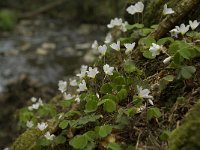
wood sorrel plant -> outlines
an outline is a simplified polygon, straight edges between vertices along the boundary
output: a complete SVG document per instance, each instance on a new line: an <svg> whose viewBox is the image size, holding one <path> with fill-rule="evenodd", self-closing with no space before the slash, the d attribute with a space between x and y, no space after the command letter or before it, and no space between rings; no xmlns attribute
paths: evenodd
<svg viewBox="0 0 200 150"><path fill-rule="evenodd" d="M93 43L92 48L100 53L101 57L95 62L94 67L82 66L80 73L76 75L75 79L69 82L60 80L59 85L60 95L51 100L48 104L38 103L38 107L33 104L30 111L30 107L21 109L19 117L20 126L29 128L23 135L16 140L11 149L21 150L30 148L37 149L52 147L50 148L63 147L69 149L80 149L88 150L97 148L102 149L120 150L121 149L133 149L138 147L138 142L142 134L149 134L154 127L158 128L163 114L159 105L160 96L164 89L172 82L191 78L196 71L195 66L191 66L189 63L199 56L200 50L198 41L195 41L195 36L199 36L199 32L189 31L188 26L181 26L175 28L176 35L172 37L165 37L156 41L150 34L156 27L156 25L151 26L150 28L138 23L131 25L119 18L114 18L108 26L111 30L103 45L98 45L98 42ZM133 13L137 13L137 6L135 5L127 11ZM199 25L196 21L194 23L190 22L192 30ZM21 138L28 138L30 142L19 145L24 139ZM144 7L140 1L139 6L142 13ZM38 128L37 124L42 122L45 126ZM158 131L163 137L166 132ZM170 9L170 14L175 13ZM165 10L166 16L169 10ZM29 135L34 131L34 135ZM117 35L114 34L117 30Z"/></svg>

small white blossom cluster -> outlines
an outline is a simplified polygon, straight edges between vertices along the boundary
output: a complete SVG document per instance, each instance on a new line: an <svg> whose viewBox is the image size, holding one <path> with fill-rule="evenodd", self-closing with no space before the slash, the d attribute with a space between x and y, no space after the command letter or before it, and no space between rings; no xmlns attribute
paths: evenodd
<svg viewBox="0 0 200 150"><path fill-rule="evenodd" d="M54 134L50 134L50 133L51 132L47 131L44 136L46 139L52 141L55 137L55 135Z"/></svg>
<svg viewBox="0 0 200 150"><path fill-rule="evenodd" d="M48 126L48 124L44 122L39 123L37 124L37 128L41 131L45 130Z"/></svg>
<svg viewBox="0 0 200 150"><path fill-rule="evenodd" d="M189 31L190 27L193 31L194 30L199 26L200 22L196 21L198 20L191 21L190 19L189 24L189 25L182 24L179 26L175 26L175 28L170 31L171 35L174 37L178 37L178 35L180 32L183 36L185 34Z"/></svg>
<svg viewBox="0 0 200 150"><path fill-rule="evenodd" d="M144 9L144 4L142 2L138 2L134 5L130 5L126 10L129 14L134 15L136 13L142 13Z"/></svg>
<svg viewBox="0 0 200 150"><path fill-rule="evenodd" d="M44 122L39 123L37 124L37 128L41 131L44 131L48 126L48 124ZM55 137L55 135L54 134L50 134L50 133L48 130L44 135L44 137L48 140L52 141Z"/></svg>
<svg viewBox="0 0 200 150"><path fill-rule="evenodd" d="M60 88L58 88L62 94L63 93L67 90L67 82L62 80L60 80L58 84L58 87Z"/></svg>
<svg viewBox="0 0 200 150"><path fill-rule="evenodd" d="M138 95L139 97L143 98L148 99L149 103L152 105L154 105L152 100L153 98L153 96L149 95L150 91L149 89L143 89L143 87L137 85Z"/></svg>
<svg viewBox="0 0 200 150"><path fill-rule="evenodd" d="M32 96L31 101L33 104L30 106L28 106L28 110L30 110L30 111L39 109L40 106L43 106L43 102L41 98L40 97L37 101L37 98L33 97Z"/></svg>
<svg viewBox="0 0 200 150"><path fill-rule="evenodd" d="M128 22L127 21L123 22L124 21L120 18L113 18L115 19L111 19L110 24L107 25L108 28L114 28L115 27L119 29L124 32L128 31L127 30L126 27L128 24Z"/></svg>
<svg viewBox="0 0 200 150"><path fill-rule="evenodd" d="M152 43L152 45L149 50L152 54L152 56L156 56L159 55L162 47L161 46L154 43Z"/></svg>
<svg viewBox="0 0 200 150"><path fill-rule="evenodd" d="M33 121L28 121L27 120L26 125L28 128L32 128L34 126Z"/></svg>

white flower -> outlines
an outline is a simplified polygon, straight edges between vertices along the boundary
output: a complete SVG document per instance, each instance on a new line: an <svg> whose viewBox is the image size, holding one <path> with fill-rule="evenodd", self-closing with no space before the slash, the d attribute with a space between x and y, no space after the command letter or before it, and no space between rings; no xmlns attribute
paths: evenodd
<svg viewBox="0 0 200 150"><path fill-rule="evenodd" d="M32 128L34 124L33 123L32 121L28 121L27 120L26 125L28 128Z"/></svg>
<svg viewBox="0 0 200 150"><path fill-rule="evenodd" d="M34 108L35 110L39 109L40 106L43 106L43 103L41 98L39 98L37 103L35 103L28 107L28 108L31 112Z"/></svg>
<svg viewBox="0 0 200 150"><path fill-rule="evenodd" d="M76 90L79 92L86 91L87 89L86 83L85 80L81 80L83 81L79 84L79 88Z"/></svg>
<svg viewBox="0 0 200 150"><path fill-rule="evenodd" d="M113 18L115 19L111 19L110 24L107 25L108 28L112 28L116 26L121 26L123 22L121 18Z"/></svg>
<svg viewBox="0 0 200 150"><path fill-rule="evenodd" d="M75 97L70 94L68 94L64 93L63 96L65 100L70 100L74 98Z"/></svg>
<svg viewBox="0 0 200 150"><path fill-rule="evenodd" d="M126 20L124 23L123 22L120 28L121 31L126 32L127 30L126 25L127 27L128 23Z"/></svg>
<svg viewBox="0 0 200 150"><path fill-rule="evenodd" d="M77 86L78 85L76 79L72 80L71 78L70 80L70 85L73 86Z"/></svg>
<svg viewBox="0 0 200 150"><path fill-rule="evenodd" d="M43 102L41 98L39 98L38 102L40 106L43 106Z"/></svg>
<svg viewBox="0 0 200 150"><path fill-rule="evenodd" d="M129 14L134 15L136 13L142 13L144 9L144 4L142 2L138 2L134 5L130 5L126 10Z"/></svg>
<svg viewBox="0 0 200 150"><path fill-rule="evenodd" d="M168 32L170 32L172 37L176 37L177 38L179 33L180 33L177 29L173 29Z"/></svg>
<svg viewBox="0 0 200 150"><path fill-rule="evenodd" d="M5 147L7 148L2 149L5 150L9 150L9 148Z"/></svg>
<svg viewBox="0 0 200 150"><path fill-rule="evenodd" d="M107 50L107 46L105 44L103 45L98 47L99 54L100 52L102 56L103 55L104 56Z"/></svg>
<svg viewBox="0 0 200 150"><path fill-rule="evenodd" d="M126 10L129 14L134 15L136 13L135 8L135 6L134 5L130 5Z"/></svg>
<svg viewBox="0 0 200 150"><path fill-rule="evenodd" d="M140 88L137 84L138 95L139 97L144 98L153 99L153 96L149 95L150 91L147 89L143 89L141 86Z"/></svg>
<svg viewBox="0 0 200 150"><path fill-rule="evenodd" d="M96 39L91 46L92 49L97 49L98 47L98 43Z"/></svg>
<svg viewBox="0 0 200 150"><path fill-rule="evenodd" d="M60 93L64 93L66 91L67 87L67 82L65 81L60 80L58 84L59 88L58 89L62 92Z"/></svg>
<svg viewBox="0 0 200 150"><path fill-rule="evenodd" d="M32 96L31 100L34 104L37 100L37 98L33 97Z"/></svg>
<svg viewBox="0 0 200 150"><path fill-rule="evenodd" d="M181 24L179 28L179 26L174 27L178 30L179 34L180 32L183 36L189 29L190 25L185 26L185 24Z"/></svg>
<svg viewBox="0 0 200 150"><path fill-rule="evenodd" d="M110 46L111 48L117 51L120 51L120 41L117 41L117 43L112 43Z"/></svg>
<svg viewBox="0 0 200 150"><path fill-rule="evenodd" d="M112 42L113 39L111 33L110 32L106 35L104 43L108 44L108 43Z"/></svg>
<svg viewBox="0 0 200 150"><path fill-rule="evenodd" d="M78 96L75 98L75 102L80 103L80 98Z"/></svg>
<svg viewBox="0 0 200 150"><path fill-rule="evenodd" d="M156 56L160 54L160 52L161 46L158 45L154 43L152 43L152 45L149 50L152 54L152 56Z"/></svg>
<svg viewBox="0 0 200 150"><path fill-rule="evenodd" d="M171 8L167 8L167 4L164 5L163 14L166 15L173 14L174 12L175 11Z"/></svg>
<svg viewBox="0 0 200 150"><path fill-rule="evenodd" d="M95 68L89 67L89 71L87 71L87 76L91 78L95 78L95 77L99 72L96 66Z"/></svg>
<svg viewBox="0 0 200 150"><path fill-rule="evenodd" d="M192 30L194 30L199 26L200 22L197 22L197 20L194 20L193 23L190 19L189 23Z"/></svg>
<svg viewBox="0 0 200 150"><path fill-rule="evenodd" d="M51 141L54 139L55 135L54 134L50 134L49 130L48 132L45 132L47 133L43 136L48 140L52 140Z"/></svg>
<svg viewBox="0 0 200 150"><path fill-rule="evenodd" d="M107 64L103 66L103 71L104 69L105 74L112 75L113 75L113 73L114 67L111 67Z"/></svg>
<svg viewBox="0 0 200 150"><path fill-rule="evenodd" d="M38 123L37 126L40 131L42 131L48 127L48 124L44 122L40 123Z"/></svg>
<svg viewBox="0 0 200 150"><path fill-rule="evenodd" d="M128 43L124 44L124 45L126 49L125 53L128 54L133 50L135 46L135 42L133 43Z"/></svg>
<svg viewBox="0 0 200 150"><path fill-rule="evenodd" d="M38 103L34 103L36 104L32 104L32 109L33 109L37 110L39 108L40 104Z"/></svg>
<svg viewBox="0 0 200 150"><path fill-rule="evenodd" d="M75 76L81 77L79 78L84 78L86 74L88 66L84 65L82 65L81 68L81 73L80 73Z"/></svg>
<svg viewBox="0 0 200 150"><path fill-rule="evenodd" d="M138 2L133 6L135 7L135 11L139 13L142 13L144 9L144 4L142 2Z"/></svg>
<svg viewBox="0 0 200 150"><path fill-rule="evenodd" d="M166 58L163 60L163 63L165 64L169 63L172 57L170 56Z"/></svg>

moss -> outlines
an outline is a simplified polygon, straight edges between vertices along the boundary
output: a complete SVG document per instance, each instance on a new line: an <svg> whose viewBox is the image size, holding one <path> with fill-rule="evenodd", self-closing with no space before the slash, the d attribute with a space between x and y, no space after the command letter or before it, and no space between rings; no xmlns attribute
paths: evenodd
<svg viewBox="0 0 200 150"><path fill-rule="evenodd" d="M31 128L33 129L30 129L24 132L24 133L20 135L11 147L11 150L26 150L31 149L34 145L34 144L37 140L42 134L42 132L35 128Z"/></svg>
<svg viewBox="0 0 200 150"><path fill-rule="evenodd" d="M15 27L17 19L17 16L14 14L16 13L10 10L1 10L0 13L0 30L4 30L8 31L6 30L11 30Z"/></svg>
<svg viewBox="0 0 200 150"><path fill-rule="evenodd" d="M200 113L200 100L189 112L185 119L183 121L182 125L173 131L172 135L170 136L169 145L169 150L199 150L200 148L200 141L199 143L200 135L199 133L200 129L200 117L199 119Z"/></svg>

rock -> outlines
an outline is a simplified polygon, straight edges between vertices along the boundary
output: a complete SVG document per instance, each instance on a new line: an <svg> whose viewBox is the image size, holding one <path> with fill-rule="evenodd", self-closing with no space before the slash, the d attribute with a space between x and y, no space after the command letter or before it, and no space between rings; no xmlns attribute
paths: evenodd
<svg viewBox="0 0 200 150"><path fill-rule="evenodd" d="M54 43L43 43L41 47L41 48L46 49L55 49L56 48L56 44Z"/></svg>
<svg viewBox="0 0 200 150"><path fill-rule="evenodd" d="M40 55L44 55L43 56L48 54L48 50L41 48L37 48L36 53L36 54Z"/></svg>

